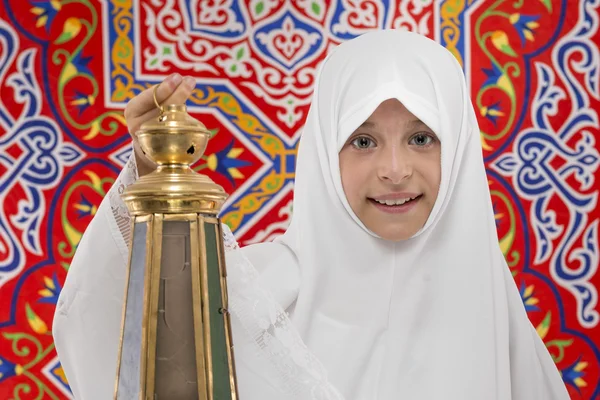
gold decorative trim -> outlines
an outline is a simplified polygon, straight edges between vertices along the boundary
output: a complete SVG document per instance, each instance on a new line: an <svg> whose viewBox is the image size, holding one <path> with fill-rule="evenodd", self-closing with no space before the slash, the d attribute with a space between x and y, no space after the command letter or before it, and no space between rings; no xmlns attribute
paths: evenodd
<svg viewBox="0 0 600 400"><path fill-rule="evenodd" d="M227 352L228 361L230 366L229 370L230 386L232 389L232 400L237 400L238 389L237 384L237 377L235 371L235 364L232 333L230 321L230 317L228 299L227 282L226 278L227 276L224 250L221 238L223 237L223 234L221 226L218 219L215 224L217 243L217 250L222 299L223 308L228 311L223 313L225 328Z"/></svg>
<svg viewBox="0 0 600 400"><path fill-rule="evenodd" d="M165 221L169 221L196 222L197 220L197 214L195 213L189 213L187 214L164 214L163 219Z"/></svg>
<svg viewBox="0 0 600 400"><path fill-rule="evenodd" d="M152 234L152 242L155 246L151 249L152 257L150 269L150 286L149 303L146 304L149 314L149 320L146 321L148 328L148 343L151 344L146 350L147 363L146 370L146 393L151 395L150 399L154 397L153 395L155 387L155 368L158 307L160 288L161 264L162 248L163 226L163 214L155 214L153 223L154 227Z"/></svg>
<svg viewBox="0 0 600 400"><path fill-rule="evenodd" d="M204 216L205 221L209 223L215 224L219 224L220 222L218 218L216 217L208 216Z"/></svg>
<svg viewBox="0 0 600 400"><path fill-rule="evenodd" d="M208 284L208 268L206 242L205 221L204 217L202 215L198 215L199 232L200 234L198 238L199 242L200 258L199 256L201 276L201 290L203 303L204 333L204 337L206 368L207 379L208 397L209 400L213 400L214 394L214 384L212 358L211 343L210 308Z"/></svg>
<svg viewBox="0 0 600 400"><path fill-rule="evenodd" d="M132 216L135 218L135 222L150 222L152 219L152 214L148 214L144 215L138 215ZM131 243L133 246L133 239L131 239Z"/></svg>
<svg viewBox="0 0 600 400"><path fill-rule="evenodd" d="M142 331L140 361L140 393L139 400L146 400L146 388L147 366L148 336L149 310L148 306L150 298L151 275L152 259L152 243L154 227L154 216L150 214L149 218L146 236L146 244L145 267L143 303Z"/></svg>
<svg viewBox="0 0 600 400"><path fill-rule="evenodd" d="M199 246L200 239L198 224L198 216L194 214L194 220L190 222L190 255L192 294L193 305L194 339L195 341L196 361L202 365L196 365L197 379L198 384L199 400L208 400L208 389L205 372L206 371L205 348L205 342L203 325L202 304L201 273ZM206 391L202 392L201 387L204 387Z"/></svg>

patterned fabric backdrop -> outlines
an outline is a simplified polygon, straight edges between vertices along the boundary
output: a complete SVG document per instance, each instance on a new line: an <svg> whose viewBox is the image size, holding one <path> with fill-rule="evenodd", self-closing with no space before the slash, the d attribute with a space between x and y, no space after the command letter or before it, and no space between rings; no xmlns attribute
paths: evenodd
<svg viewBox="0 0 600 400"><path fill-rule="evenodd" d="M53 312L71 260L81 236L131 152L122 111L128 100L175 71L196 76L200 82L189 104L192 114L216 132L207 154L195 168L210 175L231 194L222 217L244 244L271 240L285 229L290 219L296 147L309 105L317 67L332 46L373 29L409 29L436 39L452 51L464 67L482 131L482 141L502 249L508 261L530 317L553 356L573 399L600 399L600 316L598 308L598 200L599 178L598 113L600 109L599 0L533 0L202 0L3 0L0 9L0 341L0 399L63 399L72 397L54 349L51 334Z"/></svg>

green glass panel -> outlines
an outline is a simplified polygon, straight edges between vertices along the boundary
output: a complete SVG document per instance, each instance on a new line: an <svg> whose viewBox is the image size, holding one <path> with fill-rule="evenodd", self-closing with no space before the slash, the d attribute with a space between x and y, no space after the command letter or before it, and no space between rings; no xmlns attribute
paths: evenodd
<svg viewBox="0 0 600 400"><path fill-rule="evenodd" d="M209 299L212 355L213 373L214 386L213 391L214 400L231 400L231 386L229 376L230 375L228 358L225 325L225 321L222 311L223 306L222 295L222 288L220 276L217 240L218 240L216 224L206 222L204 226L206 238L206 251Z"/></svg>

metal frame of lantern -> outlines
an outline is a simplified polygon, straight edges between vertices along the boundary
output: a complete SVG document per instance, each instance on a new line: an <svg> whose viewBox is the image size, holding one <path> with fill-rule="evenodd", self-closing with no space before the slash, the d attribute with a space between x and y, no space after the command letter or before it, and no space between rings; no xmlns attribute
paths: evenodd
<svg viewBox="0 0 600 400"><path fill-rule="evenodd" d="M144 176L125 190L122 196L132 217L132 234L121 329L118 364L114 395L115 400L160 400L165 399L238 400L230 321L227 306L228 302L223 238L218 213L226 197L224 190L208 178L193 171L190 166L203 155L211 134L203 124L189 116L185 106L173 105L162 107L156 102L156 88L153 97L161 112L157 119L145 123L135 135L144 154L158 165L156 171Z"/></svg>

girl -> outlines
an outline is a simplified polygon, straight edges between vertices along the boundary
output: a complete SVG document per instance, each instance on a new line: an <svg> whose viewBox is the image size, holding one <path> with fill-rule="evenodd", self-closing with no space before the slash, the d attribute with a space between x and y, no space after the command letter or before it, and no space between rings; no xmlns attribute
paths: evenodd
<svg viewBox="0 0 600 400"><path fill-rule="evenodd" d="M275 242L238 249L231 235L226 234L228 281L240 399L418 399L481 400L495 399L534 400L568 399L567 391L546 348L529 321L517 289L499 247L491 201L480 146L479 130L460 66L448 50L418 34L396 31L371 32L338 46L323 62L300 144L296 172L294 214L288 231ZM77 399L108 399L113 393L129 235L126 211L118 196L120 188L135 179L133 158L83 236L63 289L53 325L58 354ZM130 128L153 116L149 91L132 100L126 114ZM162 84L158 95L168 103L185 101L193 86L177 77ZM140 172L153 168L140 157Z"/></svg>

